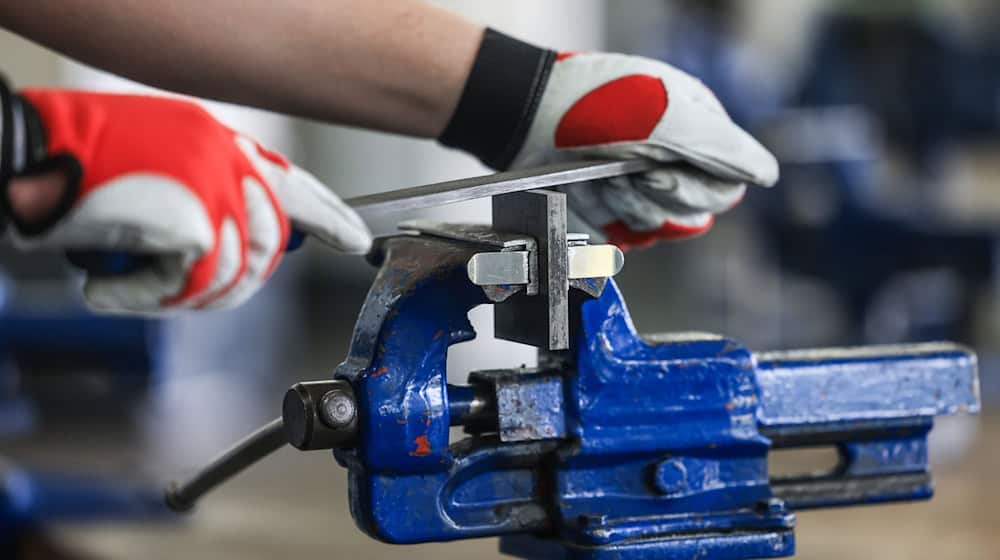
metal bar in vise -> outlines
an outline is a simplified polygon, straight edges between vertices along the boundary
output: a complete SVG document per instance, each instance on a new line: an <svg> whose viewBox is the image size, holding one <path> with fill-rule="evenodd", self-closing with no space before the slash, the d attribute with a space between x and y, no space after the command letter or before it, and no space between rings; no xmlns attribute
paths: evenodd
<svg viewBox="0 0 1000 560"><path fill-rule="evenodd" d="M543 166L443 182L347 199L346 203L365 218L395 212L402 212L522 191L552 187L613 177L652 170L659 164L647 159L631 159L618 161L594 160L556 163Z"/></svg>
<svg viewBox="0 0 1000 560"><path fill-rule="evenodd" d="M567 240L567 203L565 194L547 190L533 190L493 197L493 227L499 231L511 231L525 233L537 241L537 263L538 295L515 294L504 305L494 308L495 337L554 350L569 349L569 270Z"/></svg>

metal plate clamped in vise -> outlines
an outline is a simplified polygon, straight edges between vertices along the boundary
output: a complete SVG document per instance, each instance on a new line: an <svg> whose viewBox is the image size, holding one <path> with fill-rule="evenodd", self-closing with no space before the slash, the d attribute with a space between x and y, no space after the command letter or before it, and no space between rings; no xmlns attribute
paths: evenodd
<svg viewBox="0 0 1000 560"><path fill-rule="evenodd" d="M420 220L404 222L399 228L437 237L494 247L495 251L475 253L467 263L468 278L475 285L482 286L491 302L506 304L495 309L495 337L551 350L569 349L569 288L579 289L592 297L599 296L607 279L617 274L625 263L621 249L612 245L588 245L588 235L567 232L566 194L544 190L536 190L499 195L493 198L494 226L438 223Z"/></svg>

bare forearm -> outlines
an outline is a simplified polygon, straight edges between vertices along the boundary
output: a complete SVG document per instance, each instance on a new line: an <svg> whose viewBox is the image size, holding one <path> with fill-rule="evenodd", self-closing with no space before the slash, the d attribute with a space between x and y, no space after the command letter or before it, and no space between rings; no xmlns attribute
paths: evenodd
<svg viewBox="0 0 1000 560"><path fill-rule="evenodd" d="M459 98L482 35L482 27L419 0L372 2L368 0L175 0L168 2L114 0L0 0L0 25L85 63L166 89L339 123L434 138L443 130Z"/></svg>

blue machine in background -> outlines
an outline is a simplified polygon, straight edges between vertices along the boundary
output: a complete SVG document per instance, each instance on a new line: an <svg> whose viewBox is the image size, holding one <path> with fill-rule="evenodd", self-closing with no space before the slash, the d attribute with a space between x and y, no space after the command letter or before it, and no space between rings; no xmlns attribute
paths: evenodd
<svg viewBox="0 0 1000 560"><path fill-rule="evenodd" d="M948 270L957 284L952 308L914 322L895 340L928 340L943 337L971 340L972 317L979 295L995 281L998 230L987 222L963 222L939 208L942 159L956 143L1000 136L1000 114L995 107L1000 88L1000 50L972 50L944 31L917 19L871 21L853 16L830 17L820 28L808 70L790 104L820 112L823 108L852 107L865 112L874 126L855 131L855 135L878 131L884 142L862 137L856 144L872 147L888 145L913 179L902 188L906 194L881 202L878 166L885 166L889 151L873 151L867 158L785 163L784 187L756 198L752 203L762 212L767 237L786 270L831 282L842 296L857 341L863 340L866 319L874 312L874 302L896 276L930 270ZM808 185L834 191L822 220L809 219L796 210L794 189ZM927 292L925 298L945 299L949 296Z"/></svg>
<svg viewBox="0 0 1000 560"><path fill-rule="evenodd" d="M91 418L98 409L121 415L127 412L122 404L145 392L160 373L163 332L161 322L137 317L97 316L69 300L68 291L57 289L65 283L58 277L37 278L22 287L22 297L12 297L18 283L11 278L2 283L4 295L0 302L0 439L9 440L31 436L48 415L86 414ZM154 486L89 476L73 471L36 471L6 462L0 456L0 557L16 559L23 541L52 522L120 519L133 520L165 515L161 492Z"/></svg>
<svg viewBox="0 0 1000 560"><path fill-rule="evenodd" d="M163 520L168 512L163 504L162 493L158 487L128 482L123 480L84 476L78 473L28 470L11 465L1 465L0 470L0 557L16 560L26 539L37 536L51 523L120 520L126 521Z"/></svg>
<svg viewBox="0 0 1000 560"><path fill-rule="evenodd" d="M50 412L69 409L74 401L91 408L95 400L119 402L154 385L163 369L164 327L162 321L134 316L98 315L85 308L78 295L79 290L63 263L49 255L20 255L9 262L19 266L5 270L0 280L0 377L4 390L0 398L17 396L41 402L51 401L60 404Z"/></svg>
<svg viewBox="0 0 1000 560"><path fill-rule="evenodd" d="M969 340L978 297L995 283L997 229L988 221L965 221L940 209L942 162L955 144L999 137L1000 113L995 106L1000 90L1000 49L996 43L961 40L954 32L917 16L871 17L850 13L824 15L811 36L815 37L801 75L790 84L777 84L768 79L767 62L742 43L727 25L738 6L728 1L684 3L660 50L649 52L698 76L713 89L735 120L759 136L776 152L783 170L779 188L755 192L746 204L756 211L763 240L783 272L812 278L835 290L847 320L840 342L889 342L946 338ZM936 271L947 275L947 282L923 282L917 300L939 302L928 310L904 310L904 314L917 315L893 331L871 327L882 323L880 303L901 277ZM891 185L881 173L890 155L907 171L902 185Z"/></svg>

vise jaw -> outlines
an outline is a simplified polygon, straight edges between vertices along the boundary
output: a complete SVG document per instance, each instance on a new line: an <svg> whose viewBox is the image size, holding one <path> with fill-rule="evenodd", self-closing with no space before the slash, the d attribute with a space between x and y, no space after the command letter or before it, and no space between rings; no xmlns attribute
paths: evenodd
<svg viewBox="0 0 1000 560"><path fill-rule="evenodd" d="M477 283L483 251L527 248L487 229L423 226L416 233L380 239L372 261L381 267L358 319L348 357L333 376L351 386L359 415L355 436L334 451L337 461L349 470L351 511L359 527L376 539L397 544L501 536L501 551L525 558L746 558L787 556L794 553L794 509L928 498L932 494L926 438L935 415L979 410L976 358L969 350L948 343L754 354L732 339L702 334L639 336L614 281L603 278L569 278L569 267L554 272L547 256L566 251L566 237L523 235L538 242L528 252L529 278L517 271L511 285ZM475 337L466 314L482 303L496 303L497 326L508 338L532 341L540 350L539 368L473 372L466 387L447 384L446 359L449 346ZM841 462L831 471L785 479L768 476L767 458L771 449L822 445L836 448ZM543 306L529 292L532 259L549 262L535 267L536 294L548 294ZM503 308L517 309L523 334L511 333ZM451 427L464 426L467 437L453 437ZM564 333L550 322L566 318Z"/></svg>

